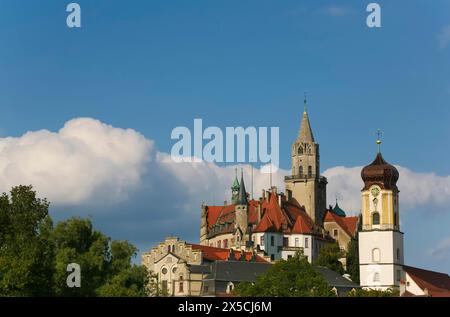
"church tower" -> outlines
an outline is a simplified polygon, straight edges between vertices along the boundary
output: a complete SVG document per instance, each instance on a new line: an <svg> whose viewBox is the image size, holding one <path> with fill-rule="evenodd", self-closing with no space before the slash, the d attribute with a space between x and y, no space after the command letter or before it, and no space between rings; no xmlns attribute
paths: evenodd
<svg viewBox="0 0 450 317"><path fill-rule="evenodd" d="M296 201L301 205L305 206L306 211L313 221L318 224L322 224L324 213L326 209L326 186L327 182L326 178L320 175L320 163L319 144L315 142L313 134L308 116L306 98L304 99L304 110L299 133L297 138L292 146L291 154L292 162L292 176L285 176L285 183L288 199Z"/></svg>
<svg viewBox="0 0 450 317"><path fill-rule="evenodd" d="M248 240L248 204L247 193L245 187L243 176L243 172L241 170L241 178L239 190L235 207L235 231L234 233L235 243L237 247L245 247Z"/></svg>
<svg viewBox="0 0 450 317"><path fill-rule="evenodd" d="M400 230L399 217L399 201L398 197L399 191L396 184L400 175L396 168L385 161L379 149L375 159L371 164L364 167L361 172L361 176L364 182L364 187L362 191L362 229L359 233L359 247L360 281L362 287L383 290L390 288L395 289L399 288L403 273L402 267L404 262L403 247L403 234ZM378 139L376 143L380 146L382 140Z"/></svg>

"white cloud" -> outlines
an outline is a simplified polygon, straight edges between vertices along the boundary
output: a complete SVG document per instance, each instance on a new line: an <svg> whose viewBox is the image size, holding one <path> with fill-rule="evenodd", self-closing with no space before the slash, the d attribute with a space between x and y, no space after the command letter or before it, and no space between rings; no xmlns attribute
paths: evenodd
<svg viewBox="0 0 450 317"><path fill-rule="evenodd" d="M116 202L126 198L129 190L139 184L141 176L145 170L153 144L135 131L115 128L90 118L78 118L67 122L62 129L56 133L45 130L29 132L18 138L0 138L0 189L7 192L13 186L20 184L32 184L41 196L47 197L53 203L58 204L73 205L96 201L102 204L109 202Z"/></svg>
<svg viewBox="0 0 450 317"><path fill-rule="evenodd" d="M398 186L400 190L400 201L402 209L416 206L430 204L435 205L444 205L450 203L450 176L439 176L433 173L419 173L400 166L396 166L400 175ZM344 167L335 167L327 170L323 173L328 179L327 195L329 203L334 201L336 195L342 198L341 207L350 211L359 211L361 203L360 196L360 192L363 186L360 174L362 166L350 168Z"/></svg>
<svg viewBox="0 0 450 317"><path fill-rule="evenodd" d="M441 48L446 48L450 42L450 25L446 25L448 26L443 27L437 37L439 44Z"/></svg>
<svg viewBox="0 0 450 317"><path fill-rule="evenodd" d="M155 151L152 142L134 130L115 128L90 118L81 118L68 121L62 129L56 133L45 130L29 132L18 138L0 138L0 191L8 191L13 185L24 184L32 184L42 197L46 197L55 205L79 205L96 203L101 206L124 201L136 192L142 192L140 197L133 202L134 206L150 204L154 205L154 200L150 202L138 201L148 199L150 193L162 201L170 200L172 208L171 214L180 213L197 216L201 202L220 204L225 200L230 200L230 186L235 174L233 169L243 167L247 191L251 191L251 169L249 165L239 165L222 167L212 163L175 163L168 154ZM443 205L450 203L450 176L439 176L432 173L417 173L403 167L397 166L400 173L399 183L401 204L405 208L428 204ZM360 175L361 167L347 167L339 166L328 169L323 173L328 179L327 195L329 204L333 204L336 196L340 198L340 205L344 210L356 212L360 211L360 191L363 185ZM255 198L260 197L262 189L269 189L270 176L254 167L254 186L253 191ZM272 182L280 191L284 191L283 177L290 172L286 170L279 169L272 177Z"/></svg>

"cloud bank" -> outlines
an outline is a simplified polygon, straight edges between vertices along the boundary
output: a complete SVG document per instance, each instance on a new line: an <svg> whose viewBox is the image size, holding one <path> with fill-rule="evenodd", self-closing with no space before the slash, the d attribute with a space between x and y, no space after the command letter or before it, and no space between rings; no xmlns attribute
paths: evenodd
<svg viewBox="0 0 450 317"><path fill-rule="evenodd" d="M18 138L9 137L0 139L0 187L1 191L7 191L13 186L20 184L32 184L41 195L47 197L53 202L64 205L73 205L96 201L103 204L116 202L127 198L129 191L135 189L140 184L142 175L150 158L153 142L146 139L136 131L115 128L90 118L78 118L67 122L62 129L55 133L47 130L29 132Z"/></svg>
<svg viewBox="0 0 450 317"><path fill-rule="evenodd" d="M32 184L41 196L51 200L53 217L61 219L74 215L83 216L92 215L96 225L118 239L128 239L139 245L149 246L169 235L177 235L192 241L198 240L200 206L202 202L209 204L222 204L225 200L230 201L230 187L235 175L235 169L243 169L247 192L252 192L251 177L252 169L249 165L221 166L209 162L174 163L168 154L156 150L153 142L134 130L113 127L91 118L79 118L68 121L61 130L54 132L44 130L29 132L17 138L0 138L0 190L7 193L13 185ZM426 205L444 206L450 204L450 176L439 176L432 173L418 173L397 165L400 173L399 185L402 210L412 207ZM339 204L346 211L357 213L360 209L360 191L363 185L360 176L361 167L347 167L339 166L328 169L323 173L328 179L327 195L329 203L334 204L335 197L339 197ZM253 193L255 198L260 197L262 190L270 187L270 175L261 173L259 169L253 168ZM272 177L272 184L284 191L283 178L291 171L280 169ZM441 211L446 208L433 208Z"/></svg>

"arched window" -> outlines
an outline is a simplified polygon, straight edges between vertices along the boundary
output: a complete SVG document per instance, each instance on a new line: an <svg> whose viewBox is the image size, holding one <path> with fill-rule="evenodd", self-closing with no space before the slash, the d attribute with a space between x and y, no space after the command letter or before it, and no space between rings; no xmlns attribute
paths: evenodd
<svg viewBox="0 0 450 317"><path fill-rule="evenodd" d="M372 224L375 225L379 225L380 223L380 214L378 212L374 212L372 215Z"/></svg>
<svg viewBox="0 0 450 317"><path fill-rule="evenodd" d="M303 166L300 166L299 169L299 175L302 176L303 176Z"/></svg>
<svg viewBox="0 0 450 317"><path fill-rule="evenodd" d="M397 260L400 260L400 250L398 247L396 251L397 255Z"/></svg>
<svg viewBox="0 0 450 317"><path fill-rule="evenodd" d="M230 294L234 289L234 284L231 282L230 281L227 285L226 292L228 294Z"/></svg>
<svg viewBox="0 0 450 317"><path fill-rule="evenodd" d="M380 275L377 271L376 273L374 273L373 281L375 282L379 282L380 280Z"/></svg>
<svg viewBox="0 0 450 317"><path fill-rule="evenodd" d="M308 176L310 176L311 178L312 174L312 166L308 166Z"/></svg>
<svg viewBox="0 0 450 317"><path fill-rule="evenodd" d="M302 155L303 153L303 148L301 144L298 148L298 155Z"/></svg>
<svg viewBox="0 0 450 317"><path fill-rule="evenodd" d="M372 251L372 262L380 262L380 250L378 248L374 248Z"/></svg>
<svg viewBox="0 0 450 317"><path fill-rule="evenodd" d="M398 224L398 215L395 211L394 216L394 226L397 226Z"/></svg>
<svg viewBox="0 0 450 317"><path fill-rule="evenodd" d="M179 293L183 293L184 291L184 286L183 277L184 276L180 275L179 280Z"/></svg>

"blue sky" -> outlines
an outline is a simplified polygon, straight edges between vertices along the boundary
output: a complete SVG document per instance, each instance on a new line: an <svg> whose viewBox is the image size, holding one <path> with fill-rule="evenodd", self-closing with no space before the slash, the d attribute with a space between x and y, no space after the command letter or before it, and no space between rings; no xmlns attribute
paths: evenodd
<svg viewBox="0 0 450 317"><path fill-rule="evenodd" d="M383 154L387 160L418 173L432 173L444 177L450 174L449 154L450 120L450 3L444 0L426 1L378 1L382 8L382 29L369 29L365 24L367 13L365 8L369 1L248 1L78 1L82 9L82 29L68 29L65 23L67 1L56 0L26 1L0 0L0 107L2 115L0 137L19 137L28 131L44 129L57 131L70 119L89 116L118 128L132 128L153 142L158 152L169 152L173 143L170 137L171 130L178 125L192 127L194 118L202 118L205 126L279 126L281 168L290 168L289 148L298 131L304 90L308 93L310 117L316 139L320 143L322 171L337 166L361 166L370 162L375 154L374 131L379 128L384 131ZM445 249L443 259L432 258L425 253L449 240L450 206L430 200L420 204L411 204L404 213L407 259L413 264L450 272L449 248ZM129 239L146 248L168 234L181 232L187 240L197 239L197 218L189 228L180 224L153 235L143 232L139 239L122 226L109 224L103 214L96 216L95 209L82 204L59 208L66 210L61 218L75 214L93 214L94 220L111 235ZM125 208L142 207L143 202L136 199ZM114 219L123 220L126 215L118 213ZM142 212L138 217L150 217ZM203 197L195 197L199 204Z"/></svg>

